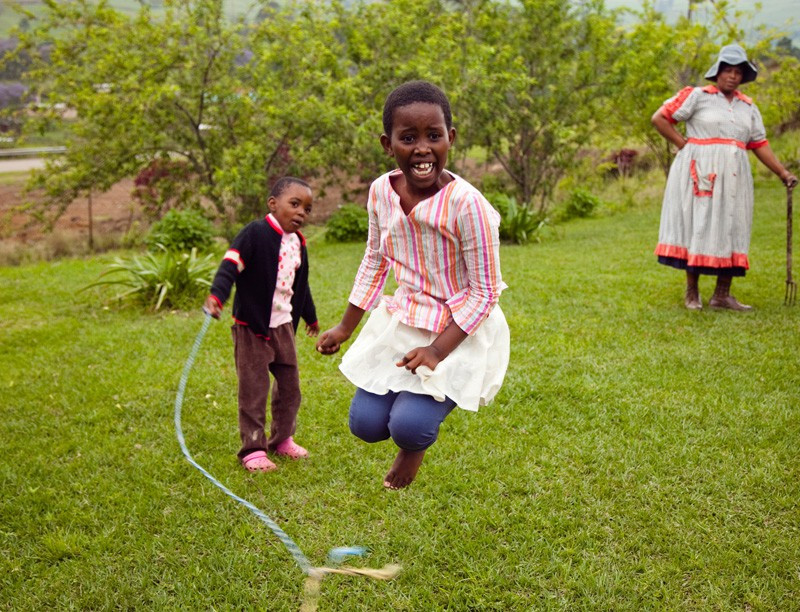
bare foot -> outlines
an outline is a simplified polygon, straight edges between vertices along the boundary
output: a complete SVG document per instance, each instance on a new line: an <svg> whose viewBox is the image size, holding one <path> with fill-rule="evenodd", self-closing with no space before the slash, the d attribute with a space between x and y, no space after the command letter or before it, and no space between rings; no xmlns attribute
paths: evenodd
<svg viewBox="0 0 800 612"><path fill-rule="evenodd" d="M401 489L411 484L416 476L425 454L425 450L417 451L409 451L400 449L391 468L385 477L383 484L385 488L394 489Z"/></svg>

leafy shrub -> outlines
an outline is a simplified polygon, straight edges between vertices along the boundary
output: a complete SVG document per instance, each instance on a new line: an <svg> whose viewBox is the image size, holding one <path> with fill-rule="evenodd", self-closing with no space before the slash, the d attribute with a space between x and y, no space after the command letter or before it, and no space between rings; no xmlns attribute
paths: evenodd
<svg viewBox="0 0 800 612"><path fill-rule="evenodd" d="M159 158L151 161L147 166L140 170L134 180L133 198L138 202L147 218L152 220L161 218L168 209L186 209L197 206L199 202L197 178L191 171L189 164L185 161Z"/></svg>
<svg viewBox="0 0 800 612"><path fill-rule="evenodd" d="M345 204L331 216L326 225L326 240L334 242L348 242L363 241L367 239L369 224L367 211L363 208L354 204Z"/></svg>
<svg viewBox="0 0 800 612"><path fill-rule="evenodd" d="M500 240L517 244L525 244L537 237L538 232L547 222L545 217L535 213L525 206L519 205L514 197L499 193L490 195L489 200L498 211L501 217L499 232Z"/></svg>
<svg viewBox="0 0 800 612"><path fill-rule="evenodd" d="M214 245L214 230L212 224L197 210L178 210L172 209L162 219L154 224L146 240L146 244L150 250L157 249L162 247L169 251L188 251L194 248L200 251L207 251Z"/></svg>
<svg viewBox="0 0 800 612"><path fill-rule="evenodd" d="M154 311L158 310L163 306L168 308L197 307L208 292L217 265L210 254L198 258L197 249L193 249L188 253L175 253L161 246L161 254L149 253L143 256L134 256L129 259L116 258L101 275L101 279L83 288L83 290L98 286L121 286L124 290L110 299L120 301L131 301Z"/></svg>
<svg viewBox="0 0 800 612"><path fill-rule="evenodd" d="M602 205L602 201L590 192L580 188L576 188L571 193L567 201L563 212L561 216L565 220L576 218L581 218L590 216L598 207Z"/></svg>

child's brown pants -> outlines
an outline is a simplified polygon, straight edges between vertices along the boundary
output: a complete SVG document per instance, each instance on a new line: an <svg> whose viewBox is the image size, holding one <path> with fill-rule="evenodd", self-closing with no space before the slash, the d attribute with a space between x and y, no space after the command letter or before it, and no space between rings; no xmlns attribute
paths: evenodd
<svg viewBox="0 0 800 612"><path fill-rule="evenodd" d="M237 456L241 458L254 451L272 449L281 442L295 433L297 416L301 399L293 325L289 323L270 329L270 338L259 337L245 325L236 324L232 326L235 362L238 379L238 406L240 435L242 446ZM267 441L265 432L266 404L270 386L269 372L275 378L272 392L270 437Z"/></svg>

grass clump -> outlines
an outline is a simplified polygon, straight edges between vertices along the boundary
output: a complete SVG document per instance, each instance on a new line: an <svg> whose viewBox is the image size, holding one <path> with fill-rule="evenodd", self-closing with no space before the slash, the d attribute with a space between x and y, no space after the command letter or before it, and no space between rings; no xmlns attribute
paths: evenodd
<svg viewBox="0 0 800 612"><path fill-rule="evenodd" d="M118 257L100 274L100 279L88 285L83 289L104 286L122 287L123 291L112 297L109 301L130 301L153 311L158 311L162 306L168 308L193 308L208 292L216 266L214 256L210 254L199 256L195 247L188 253L175 252L161 245L157 245L162 252L158 254L150 253L141 256L135 255L128 259Z"/></svg>
<svg viewBox="0 0 800 612"><path fill-rule="evenodd" d="M158 221L153 225L145 241L148 248L157 251L163 249L174 252L188 252L194 249L202 252L211 250L214 245L215 232L211 222L198 211L193 209L182 210L171 209Z"/></svg>

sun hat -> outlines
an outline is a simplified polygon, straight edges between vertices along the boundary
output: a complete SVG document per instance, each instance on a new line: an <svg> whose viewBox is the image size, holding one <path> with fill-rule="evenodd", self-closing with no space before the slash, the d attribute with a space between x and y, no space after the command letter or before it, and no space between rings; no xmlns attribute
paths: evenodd
<svg viewBox="0 0 800 612"><path fill-rule="evenodd" d="M743 71L742 84L756 80L757 74L757 69L753 63L749 62L745 51L739 44L730 44L722 47L716 61L707 72L705 75L706 80L716 81L721 63L733 66L739 66Z"/></svg>

